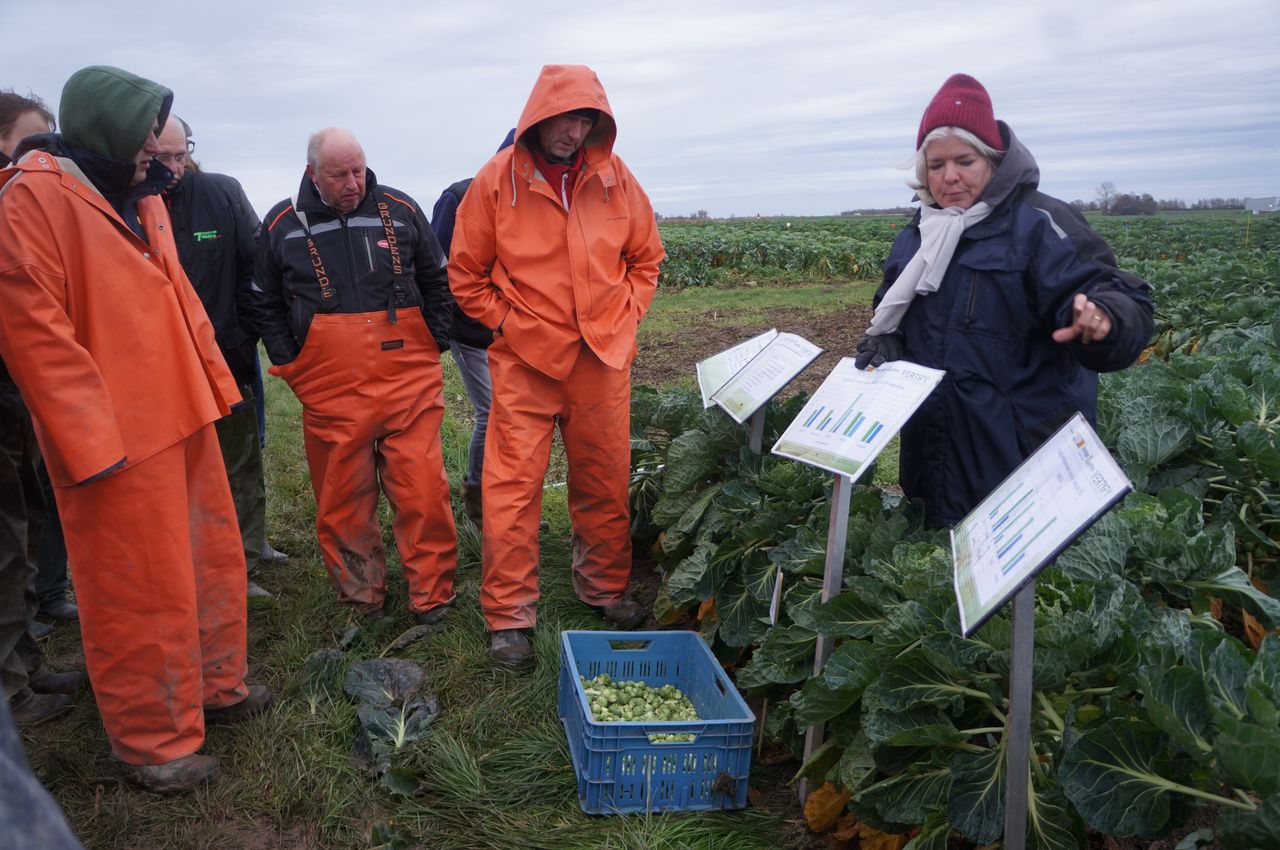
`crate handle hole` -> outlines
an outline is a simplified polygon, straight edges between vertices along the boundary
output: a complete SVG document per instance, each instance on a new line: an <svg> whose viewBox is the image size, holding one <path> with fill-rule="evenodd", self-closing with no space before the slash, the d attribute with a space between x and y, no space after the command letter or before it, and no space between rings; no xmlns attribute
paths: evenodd
<svg viewBox="0 0 1280 850"><path fill-rule="evenodd" d="M630 651L647 649L651 644L651 640L609 640L610 648L615 651Z"/></svg>

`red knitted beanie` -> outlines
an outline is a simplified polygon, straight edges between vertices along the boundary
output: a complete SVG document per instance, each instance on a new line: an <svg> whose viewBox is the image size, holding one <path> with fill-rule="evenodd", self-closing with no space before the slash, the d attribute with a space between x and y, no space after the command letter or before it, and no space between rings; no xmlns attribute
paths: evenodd
<svg viewBox="0 0 1280 850"><path fill-rule="evenodd" d="M967 74L955 74L946 81L928 105L921 120L916 143L917 150L928 133L939 127L952 126L967 130L995 150L1004 150L1004 145L994 115L989 94L977 80Z"/></svg>

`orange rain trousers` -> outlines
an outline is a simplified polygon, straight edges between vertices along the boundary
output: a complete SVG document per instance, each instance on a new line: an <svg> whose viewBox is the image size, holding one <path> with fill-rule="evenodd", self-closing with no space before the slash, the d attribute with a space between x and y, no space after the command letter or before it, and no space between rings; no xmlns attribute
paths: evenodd
<svg viewBox="0 0 1280 850"><path fill-rule="evenodd" d="M207 424L191 435L148 458L108 476L78 486L55 488L77 602L87 671L114 756L129 764L158 764L195 752L204 743L203 707L223 707L246 698L246 562L214 424Z"/></svg>
<svg viewBox="0 0 1280 850"><path fill-rule="evenodd" d="M572 585L580 599L591 606L605 606L621 601L631 573L631 545L629 523L630 370L608 367L584 344L567 378L554 380L521 360L500 335L488 349L493 395L486 441L482 491L483 511L481 608L490 630L533 627L536 623L537 584L539 553L537 544L543 486L549 459L553 428L558 424L566 450L568 465L568 505L573 531Z"/></svg>
<svg viewBox="0 0 1280 850"><path fill-rule="evenodd" d="M385 313L315 314L301 352L294 361L268 370L286 380L303 405L304 444L317 505L316 527L324 562L340 600L369 613L382 607L386 593L386 559L376 512L380 483L394 512L393 530L402 561L411 610L418 613L452 601L457 549L455 528L440 441L443 378L438 349L418 308L399 309L396 324Z"/></svg>

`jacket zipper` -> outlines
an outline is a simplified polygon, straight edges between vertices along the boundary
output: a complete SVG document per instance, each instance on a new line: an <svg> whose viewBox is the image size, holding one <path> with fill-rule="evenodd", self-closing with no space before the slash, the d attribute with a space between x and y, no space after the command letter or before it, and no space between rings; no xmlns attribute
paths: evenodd
<svg viewBox="0 0 1280 850"><path fill-rule="evenodd" d="M967 307L962 329L967 330L971 324L973 319L973 314L975 306L978 280L978 275L976 271L971 272L970 290Z"/></svg>
<svg viewBox="0 0 1280 850"><path fill-rule="evenodd" d="M350 240L351 234L346 218L342 217L340 222L343 233L343 239L352 288L356 303L356 312L365 312L360 295L360 287L356 284L357 278L355 270L354 254Z"/></svg>

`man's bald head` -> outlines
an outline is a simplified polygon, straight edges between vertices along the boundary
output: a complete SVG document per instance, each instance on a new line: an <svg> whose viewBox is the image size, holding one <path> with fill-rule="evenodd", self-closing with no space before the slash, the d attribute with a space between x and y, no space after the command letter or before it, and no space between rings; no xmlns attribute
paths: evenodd
<svg viewBox="0 0 1280 850"><path fill-rule="evenodd" d="M183 178L188 161L188 148L186 127L180 119L171 113L157 138L161 152L154 157L174 174L174 179L167 188L172 188Z"/></svg>
<svg viewBox="0 0 1280 850"><path fill-rule="evenodd" d="M342 128L330 127L313 134L308 143L306 172L314 183L323 201L340 214L347 215L357 207L365 195L366 183L366 168L364 152L353 134Z"/></svg>

